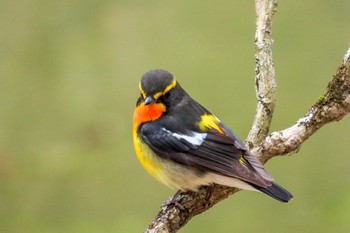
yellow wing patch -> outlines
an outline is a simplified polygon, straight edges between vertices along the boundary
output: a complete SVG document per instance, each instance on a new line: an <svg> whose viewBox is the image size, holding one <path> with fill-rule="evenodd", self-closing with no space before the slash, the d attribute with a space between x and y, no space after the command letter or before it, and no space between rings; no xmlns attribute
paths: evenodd
<svg viewBox="0 0 350 233"><path fill-rule="evenodd" d="M245 166L249 165L248 164L248 161L243 157L242 156L239 160L240 164L244 165Z"/></svg>
<svg viewBox="0 0 350 233"><path fill-rule="evenodd" d="M220 132L223 133L224 133L220 127L219 126L219 121L215 116L207 114L205 114L201 116L201 120L199 121L198 125L201 131L206 131L208 129L215 129Z"/></svg>

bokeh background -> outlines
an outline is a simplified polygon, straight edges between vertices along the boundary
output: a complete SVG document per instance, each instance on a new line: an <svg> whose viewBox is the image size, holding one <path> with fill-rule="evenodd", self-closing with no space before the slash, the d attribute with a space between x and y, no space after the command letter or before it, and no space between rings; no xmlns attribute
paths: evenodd
<svg viewBox="0 0 350 233"><path fill-rule="evenodd" d="M67 1L19 0L11 1L1 0L0 5L0 233L114 232L141 232L155 216L161 204L176 192L160 184L145 172L137 160L132 147L131 120L138 93L138 84L141 74L152 68L163 68L173 72L183 87L244 139L249 131L255 112L254 67L254 49L255 13L253 1L155 1L120 0L108 1L86 0ZM341 121L324 127L304 144L298 154L273 159L266 166L279 183L291 191L296 198L288 204L282 204L259 194L245 191L231 197L200 216L195 217L181 232L350 232L350 187L349 154L350 116ZM273 26L274 44L273 48L278 86L278 100L271 130L283 129L296 122L325 91L328 83L342 59L350 42L350 4L348 0L304 1L280 0Z"/></svg>

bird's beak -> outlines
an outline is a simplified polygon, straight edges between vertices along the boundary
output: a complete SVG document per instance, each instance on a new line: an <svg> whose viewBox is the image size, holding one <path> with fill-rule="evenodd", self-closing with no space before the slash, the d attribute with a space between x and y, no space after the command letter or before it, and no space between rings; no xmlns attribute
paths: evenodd
<svg viewBox="0 0 350 233"><path fill-rule="evenodd" d="M155 102L155 98L153 96L150 96L146 97L144 101L145 105L147 105Z"/></svg>

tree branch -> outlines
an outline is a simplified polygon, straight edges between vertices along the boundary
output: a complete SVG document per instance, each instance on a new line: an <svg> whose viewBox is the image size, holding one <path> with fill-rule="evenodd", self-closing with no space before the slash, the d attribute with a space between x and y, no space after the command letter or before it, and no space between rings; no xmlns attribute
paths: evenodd
<svg viewBox="0 0 350 233"><path fill-rule="evenodd" d="M273 42L271 35L272 29L272 18L277 8L277 0L256 0L255 2L257 18L256 21L255 46L255 51L256 66L255 70L256 74L255 79L256 96L258 101L257 105L255 118L247 138L247 145L250 150L262 142L268 134L276 100L276 90L275 71L273 63L272 51L271 49Z"/></svg>
<svg viewBox="0 0 350 233"><path fill-rule="evenodd" d="M271 133L259 146L250 151L262 161L265 162L269 159L275 156L293 153L298 151L303 142L304 142L319 129L326 124L335 121L341 120L344 116L350 112L350 46L345 55L342 63L331 80L328 84L327 91L310 109L304 117L299 119L296 124L287 129Z"/></svg>
<svg viewBox="0 0 350 233"><path fill-rule="evenodd" d="M310 109L305 116L299 119L296 124L282 131L274 132L267 136L273 112L275 100L275 92L276 86L274 78L274 72L271 49L271 18L276 9L277 5L275 0L256 0L257 15L256 52L257 65L256 66L256 88L258 101L257 112L251 131L248 137L249 147L252 153L256 156L264 163L271 158L275 156L288 154L296 152L307 139L325 124L342 119L346 114L350 112L350 47L345 55L342 63L331 80L328 85L326 94L321 97ZM185 225L192 217L209 209L218 202L239 191L239 189L216 185L199 188L201 189L197 192L187 191L174 196L170 199L178 204L171 204L165 203L162 207L156 218L144 232L161 233L175 232Z"/></svg>

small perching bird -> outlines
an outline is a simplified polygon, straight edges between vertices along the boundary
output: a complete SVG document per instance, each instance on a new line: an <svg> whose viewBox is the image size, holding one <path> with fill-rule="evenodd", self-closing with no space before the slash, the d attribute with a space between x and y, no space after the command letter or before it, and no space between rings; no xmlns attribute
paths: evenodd
<svg viewBox="0 0 350 233"><path fill-rule="evenodd" d="M139 87L141 95L138 99L133 118L133 137L134 145L138 159L148 172L161 182L170 187L182 190L191 190L196 191L201 185L210 185L214 183L246 190L260 191L282 202L288 202L293 196L287 190L276 184L271 176L264 168L260 161L249 152L241 140L226 126L220 120L201 105L191 98L175 79L173 75L166 71L157 69L146 72L142 77Z"/></svg>

